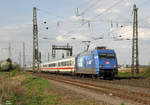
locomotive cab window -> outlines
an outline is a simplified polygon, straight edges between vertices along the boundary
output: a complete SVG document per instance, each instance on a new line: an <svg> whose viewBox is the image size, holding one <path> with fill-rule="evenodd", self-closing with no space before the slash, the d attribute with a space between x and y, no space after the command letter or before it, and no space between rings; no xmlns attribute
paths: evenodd
<svg viewBox="0 0 150 105"><path fill-rule="evenodd" d="M111 53L109 53L108 55L107 53L107 58L115 58L115 55Z"/></svg>
<svg viewBox="0 0 150 105"><path fill-rule="evenodd" d="M107 55L105 53L101 53L100 55L99 53L99 58L106 58Z"/></svg>
<svg viewBox="0 0 150 105"><path fill-rule="evenodd" d="M108 59L115 58L115 55L111 53L101 53L100 55L99 53L99 58L107 58Z"/></svg>

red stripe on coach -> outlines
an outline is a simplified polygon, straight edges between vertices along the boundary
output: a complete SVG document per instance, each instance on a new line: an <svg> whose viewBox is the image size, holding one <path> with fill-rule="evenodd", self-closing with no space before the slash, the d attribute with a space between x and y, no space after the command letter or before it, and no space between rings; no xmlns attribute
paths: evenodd
<svg viewBox="0 0 150 105"><path fill-rule="evenodd" d="M47 70L54 69L74 69L74 67L69 67L71 68L39 68L42 70L49 69Z"/></svg>

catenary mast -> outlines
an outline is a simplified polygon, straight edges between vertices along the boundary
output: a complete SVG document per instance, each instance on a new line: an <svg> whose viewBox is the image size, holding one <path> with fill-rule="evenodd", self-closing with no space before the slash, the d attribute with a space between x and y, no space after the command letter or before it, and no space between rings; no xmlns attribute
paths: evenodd
<svg viewBox="0 0 150 105"><path fill-rule="evenodd" d="M138 74L139 72L139 60L138 45L138 12L137 14L138 9L134 3L133 9L134 13L133 22L133 32L132 47L132 60L131 71L133 77L135 73Z"/></svg>
<svg viewBox="0 0 150 105"><path fill-rule="evenodd" d="M37 16L36 7L33 7L33 71L36 72L34 71L39 71L39 54L38 51L39 53L38 48L38 29L37 20Z"/></svg>

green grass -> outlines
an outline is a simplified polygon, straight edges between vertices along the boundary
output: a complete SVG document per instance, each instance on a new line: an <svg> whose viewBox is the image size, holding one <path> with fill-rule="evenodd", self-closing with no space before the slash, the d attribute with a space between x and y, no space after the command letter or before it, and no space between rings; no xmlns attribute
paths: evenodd
<svg viewBox="0 0 150 105"><path fill-rule="evenodd" d="M143 77L150 78L150 66L147 67L142 71L138 74L135 76L139 77ZM128 77L132 76L130 72L119 72L118 75L120 77Z"/></svg>
<svg viewBox="0 0 150 105"><path fill-rule="evenodd" d="M121 77L130 77L131 75L131 73L129 72L118 72L118 76Z"/></svg>
<svg viewBox="0 0 150 105"><path fill-rule="evenodd" d="M2 75L0 79L1 80L0 85L0 95L1 99L0 100L0 104L2 104L4 105L8 103L11 103L11 105L53 105L60 104L59 99L60 101L60 97L56 94L49 92L49 88L50 90L52 88L48 81L39 77L35 77L31 75L26 73L18 72L12 71L14 72L6 73L1 73L0 71L0 75Z"/></svg>
<svg viewBox="0 0 150 105"><path fill-rule="evenodd" d="M49 89L52 88L47 80L43 79L39 77L34 77L30 75L26 75L26 77L27 79L22 83L25 87L27 91L28 97L28 101L27 105L29 104L32 105L50 105L48 104L52 105L59 104L59 101L60 97L56 95L48 94L49 93L48 91L48 87Z"/></svg>
<svg viewBox="0 0 150 105"><path fill-rule="evenodd" d="M8 72L0 72L0 75L4 75L9 73Z"/></svg>
<svg viewBox="0 0 150 105"><path fill-rule="evenodd" d="M48 80L38 77L33 76L30 74L22 72L16 71L11 71L13 72L3 73L0 72L0 104L5 105L7 104L12 105L104 105L103 102L101 102L99 103L92 99L90 101L89 98L80 98L78 95L72 94L72 92L69 93L60 89L61 88L54 87Z"/></svg>
<svg viewBox="0 0 150 105"><path fill-rule="evenodd" d="M141 72L141 76L142 75L145 77L150 77L150 66L149 66L145 68L145 71Z"/></svg>

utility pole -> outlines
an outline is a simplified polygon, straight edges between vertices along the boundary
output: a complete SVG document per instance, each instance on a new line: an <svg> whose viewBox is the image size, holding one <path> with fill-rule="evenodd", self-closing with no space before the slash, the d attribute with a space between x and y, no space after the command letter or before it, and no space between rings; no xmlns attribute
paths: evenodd
<svg viewBox="0 0 150 105"><path fill-rule="evenodd" d="M134 3L133 8L134 13L133 22L133 32L132 47L132 60L131 71L133 77L135 73L138 74L139 72L139 61L138 46L138 12L137 14L138 9Z"/></svg>
<svg viewBox="0 0 150 105"><path fill-rule="evenodd" d="M11 58L11 43L9 41L8 53L8 57Z"/></svg>
<svg viewBox="0 0 150 105"><path fill-rule="evenodd" d="M23 41L23 68L25 68L26 64L25 51L25 43Z"/></svg>
<svg viewBox="0 0 150 105"><path fill-rule="evenodd" d="M18 56L19 63L20 68L22 66L21 63L21 52L19 52L19 58Z"/></svg>
<svg viewBox="0 0 150 105"><path fill-rule="evenodd" d="M48 63L50 60L50 54L48 52Z"/></svg>
<svg viewBox="0 0 150 105"><path fill-rule="evenodd" d="M36 7L33 7L33 71L36 72L36 70L39 71L39 57L38 44L38 29L37 20L37 16Z"/></svg>

